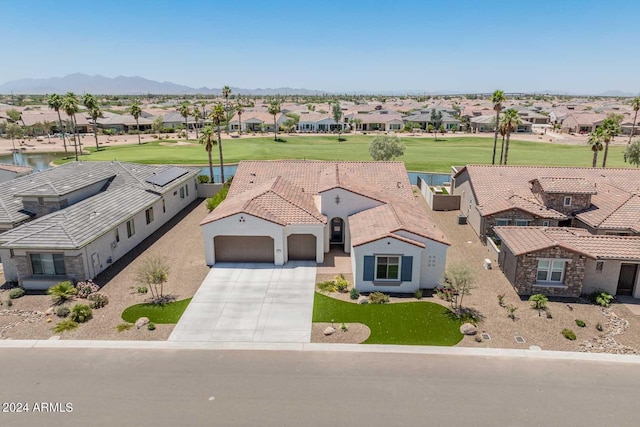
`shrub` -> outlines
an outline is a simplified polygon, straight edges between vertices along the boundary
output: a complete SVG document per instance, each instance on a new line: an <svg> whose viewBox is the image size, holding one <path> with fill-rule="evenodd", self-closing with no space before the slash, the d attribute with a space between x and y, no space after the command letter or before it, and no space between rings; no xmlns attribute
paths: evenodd
<svg viewBox="0 0 640 427"><path fill-rule="evenodd" d="M575 322L577 326L582 328L586 327L586 323L583 320L577 319L576 318Z"/></svg>
<svg viewBox="0 0 640 427"><path fill-rule="evenodd" d="M481 342L483 341L482 338L481 334L476 334L474 338L476 342L480 343Z"/></svg>
<svg viewBox="0 0 640 427"><path fill-rule="evenodd" d="M24 289L20 288L13 288L9 293L9 299L17 299L23 296L25 293Z"/></svg>
<svg viewBox="0 0 640 427"><path fill-rule="evenodd" d="M508 318L512 319L514 322L517 318L514 312L516 312L518 308L515 306L511 305L507 305L505 308L507 309L508 313Z"/></svg>
<svg viewBox="0 0 640 427"><path fill-rule="evenodd" d="M343 293L347 292L348 286L349 286L349 282L343 277L345 276L341 274L334 276L334 278L335 286L337 291Z"/></svg>
<svg viewBox="0 0 640 427"><path fill-rule="evenodd" d="M221 202L225 200L229 189L229 185L225 184L214 196L206 200L207 208L209 212L213 211Z"/></svg>
<svg viewBox="0 0 640 427"><path fill-rule="evenodd" d="M316 285L319 291L323 293L329 293L336 292L337 290L336 285L334 281L322 281L324 282L320 282Z"/></svg>
<svg viewBox="0 0 640 427"><path fill-rule="evenodd" d="M352 288L350 292L350 299L355 300L356 300L359 298L360 294L359 290L355 288Z"/></svg>
<svg viewBox="0 0 640 427"><path fill-rule="evenodd" d="M505 307L505 295L504 293L502 294L498 294L497 296L498 302L501 307Z"/></svg>
<svg viewBox="0 0 640 427"><path fill-rule="evenodd" d="M155 330L156 328L156 327L155 323L151 322L150 321L147 325L147 329L151 331Z"/></svg>
<svg viewBox="0 0 640 427"><path fill-rule="evenodd" d="M574 331L570 329L566 328L562 330L562 334L566 339L571 340L576 340L576 335Z"/></svg>
<svg viewBox="0 0 640 427"><path fill-rule="evenodd" d="M148 288L145 286L141 286L137 288L137 292L141 294L146 294L148 292Z"/></svg>
<svg viewBox="0 0 640 427"><path fill-rule="evenodd" d="M611 303L613 301L614 297L606 292L602 291L601 289L590 294L590 298L591 302L598 305L602 307L608 307Z"/></svg>
<svg viewBox="0 0 640 427"><path fill-rule="evenodd" d="M348 330L348 328L346 324L344 323L342 323L340 327L340 328L342 332L347 332Z"/></svg>
<svg viewBox="0 0 640 427"><path fill-rule="evenodd" d="M7 300L7 305L8 307L12 307L13 303L14 302L10 299Z"/></svg>
<svg viewBox="0 0 640 427"><path fill-rule="evenodd" d="M378 291L371 293L368 297L369 302L372 304L384 304L389 302L389 296L381 292Z"/></svg>
<svg viewBox="0 0 640 427"><path fill-rule="evenodd" d="M202 184L209 183L210 179L211 178L207 175L198 175L197 179L198 183Z"/></svg>
<svg viewBox="0 0 640 427"><path fill-rule="evenodd" d="M65 281L51 287L47 290L47 294L52 296L53 302L59 305L74 298L77 294L77 290L70 281Z"/></svg>
<svg viewBox="0 0 640 427"><path fill-rule="evenodd" d="M529 296L529 301L532 302L532 308L533 308L540 311L546 309L548 301L548 298L543 294L537 294Z"/></svg>
<svg viewBox="0 0 640 427"><path fill-rule="evenodd" d="M56 308L55 312L58 317L60 317L64 318L70 315L70 310L68 307L64 306L60 306Z"/></svg>
<svg viewBox="0 0 640 427"><path fill-rule="evenodd" d="M599 321L596 325L596 329L601 332L603 331L603 326Z"/></svg>
<svg viewBox="0 0 640 427"><path fill-rule="evenodd" d="M123 332L123 331L131 329L134 325L135 324L129 323L123 323L116 326L116 330L119 332Z"/></svg>
<svg viewBox="0 0 640 427"><path fill-rule="evenodd" d="M78 327L78 323L72 320L68 319L60 322L52 329L56 333L62 333L68 331L74 330Z"/></svg>
<svg viewBox="0 0 640 427"><path fill-rule="evenodd" d="M423 298L423 290L421 289L417 289L414 293L414 297L419 300Z"/></svg>
<svg viewBox="0 0 640 427"><path fill-rule="evenodd" d="M87 298L91 294L96 292L99 290L99 286L95 284L91 279L86 281L81 281L76 284L77 296L79 298Z"/></svg>
<svg viewBox="0 0 640 427"><path fill-rule="evenodd" d="M71 312L71 318L74 322L83 323L89 320L92 316L92 312L91 308L87 305L83 304L77 304L72 307Z"/></svg>
<svg viewBox="0 0 640 427"><path fill-rule="evenodd" d="M93 309L97 309L102 308L108 304L109 302L108 296L102 293L94 293L90 295L87 299L91 301L90 306Z"/></svg>

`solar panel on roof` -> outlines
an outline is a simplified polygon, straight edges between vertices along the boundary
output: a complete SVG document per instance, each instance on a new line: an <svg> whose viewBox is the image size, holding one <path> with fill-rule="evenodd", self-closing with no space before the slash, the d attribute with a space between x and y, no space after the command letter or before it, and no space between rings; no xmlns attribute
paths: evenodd
<svg viewBox="0 0 640 427"><path fill-rule="evenodd" d="M146 182L155 185L162 187L181 177L189 172L188 170L180 167L170 167L170 168L160 173L153 176L146 180Z"/></svg>

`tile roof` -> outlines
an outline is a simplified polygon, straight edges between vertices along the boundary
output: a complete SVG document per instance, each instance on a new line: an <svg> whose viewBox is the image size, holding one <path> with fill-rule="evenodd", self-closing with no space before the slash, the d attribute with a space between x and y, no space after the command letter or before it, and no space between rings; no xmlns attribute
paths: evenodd
<svg viewBox="0 0 640 427"><path fill-rule="evenodd" d="M226 199L202 221L201 225L236 214L245 213L282 225L326 223L326 217L318 211L313 196L334 188L340 188L380 202L380 206L350 216L352 244L360 244L394 234L394 239L412 240L394 233L403 231L448 244L443 234L428 217L421 206L416 202L403 162L337 162L293 160L274 161L242 161L239 165ZM424 245L415 240L412 244Z"/></svg>
<svg viewBox="0 0 640 427"><path fill-rule="evenodd" d="M541 177L531 181L532 182L537 181L545 193L584 194L596 194L597 192L596 188L592 182L590 182L584 178L568 177Z"/></svg>
<svg viewBox="0 0 640 427"><path fill-rule="evenodd" d="M593 235L581 229L558 227L496 227L495 230L502 243L507 245L516 256L540 250L557 246L579 253L593 259L640 260L640 236L623 236Z"/></svg>
<svg viewBox="0 0 640 427"><path fill-rule="evenodd" d="M591 195L591 208L577 214L577 218L592 226L598 226L615 212L620 209L634 196L640 196L640 171L636 168L588 168L566 167L510 166L468 165L457 172L456 177L465 172L468 174L478 207L482 213L495 211L491 204L498 203L499 209L503 210L504 204L503 199L509 199L515 194L534 203L536 199L531 190L531 181L543 177L565 183L570 182L573 188L585 191L591 184L597 193ZM638 220L636 215L630 215L627 227L635 226Z"/></svg>
<svg viewBox="0 0 640 427"><path fill-rule="evenodd" d="M491 215L513 209L519 209L541 218L556 219L567 219L566 215L553 209L547 207L542 204L534 197L525 197L518 195L512 195L505 198L497 198L486 205L478 208L482 215Z"/></svg>

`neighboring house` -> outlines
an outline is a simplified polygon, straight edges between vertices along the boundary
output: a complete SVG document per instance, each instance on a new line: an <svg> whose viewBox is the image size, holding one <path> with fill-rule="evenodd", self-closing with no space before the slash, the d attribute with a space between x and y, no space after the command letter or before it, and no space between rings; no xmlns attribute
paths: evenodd
<svg viewBox="0 0 640 427"><path fill-rule="evenodd" d="M517 110L522 120L525 122L538 125L543 124L549 124L550 120L549 116L533 111L529 109L518 106L508 108L513 108Z"/></svg>
<svg viewBox="0 0 640 427"><path fill-rule="evenodd" d="M205 258L208 265L224 262L265 262L281 265L291 260L308 260L322 263L325 255L334 246L350 253L355 287L361 291L412 292L420 288L435 288L444 272L448 242L415 199L404 164L400 162L333 162L291 160L287 161L241 161L226 199L201 222L205 245Z"/></svg>
<svg viewBox="0 0 640 427"><path fill-rule="evenodd" d="M606 117L606 114L596 113L571 113L562 121L561 132L566 133L570 133L587 134L595 131Z"/></svg>
<svg viewBox="0 0 640 427"><path fill-rule="evenodd" d="M127 253L169 220L196 198L196 178L200 169L168 166L154 166L116 162L76 162L33 174L0 184L0 223L5 232L0 235L0 252L6 280L16 282L26 289L45 289L63 280L84 280L93 278Z"/></svg>
<svg viewBox="0 0 640 427"><path fill-rule="evenodd" d="M628 237L593 235L582 229L570 228L524 227L496 227L496 233L501 241L499 264L505 275L520 295L529 295L540 293L550 295L574 297L600 290L616 295L629 295L640 299L640 277L638 273L640 262L640 237Z"/></svg>
<svg viewBox="0 0 640 427"><path fill-rule="evenodd" d="M97 128L105 130L111 130L118 133L122 132L126 133L132 131L136 131L138 128L135 118L130 114L121 114L123 115L106 112L102 114L105 116L97 119ZM140 133L151 129L153 121L152 119L140 116L138 119Z"/></svg>
<svg viewBox="0 0 640 427"><path fill-rule="evenodd" d="M22 124L29 129L30 134L37 136L46 135L46 130L42 125L46 122L50 122L53 126L53 132L59 132L63 131L59 127L58 113L54 111L24 111L21 115ZM89 133L91 126L86 117L83 113L79 113L74 116L77 123L77 128L78 133ZM70 132L70 117L61 110L60 117L64 126L68 127L65 131Z"/></svg>
<svg viewBox="0 0 640 427"><path fill-rule="evenodd" d="M431 111L427 110L420 113L407 116L404 117L403 120L405 124L410 122L417 123L422 130L426 130L428 126L431 121ZM461 121L453 117L445 111L442 111L442 123L446 130L450 131L455 125L457 130L461 130Z"/></svg>
<svg viewBox="0 0 640 427"><path fill-rule="evenodd" d="M7 164L0 163L0 183L6 182L11 180L15 178L30 174L33 170L33 167L29 166L22 166Z"/></svg>
<svg viewBox="0 0 640 427"><path fill-rule="evenodd" d="M621 126L621 134L626 135L630 135L633 128L634 136L640 134L640 113L636 120L637 120L634 127L634 120L635 112L632 112L630 117L625 117L621 123L620 128Z"/></svg>
<svg viewBox="0 0 640 427"><path fill-rule="evenodd" d="M373 112L368 114L352 113L345 115L345 120L348 121L355 119L361 121L356 126L356 131L398 131L402 129L404 125L401 115L396 113L380 112Z"/></svg>
<svg viewBox="0 0 640 427"><path fill-rule="evenodd" d="M274 116L268 112L258 111L244 111L241 117L242 132L274 132ZM231 131L238 131L239 120L237 112L230 121L229 126ZM276 123L278 130L289 117L282 113L278 113L276 116Z"/></svg>
<svg viewBox="0 0 640 427"><path fill-rule="evenodd" d="M163 127L168 128L176 129L185 126L185 118L177 111L174 111L167 113L162 116L163 123ZM196 126L195 118L189 114L187 117L187 128L190 130L194 130ZM198 120L197 128L202 128L208 121L210 124L210 119L202 118ZM153 124L154 118L150 118L149 122Z"/></svg>
<svg viewBox="0 0 640 427"><path fill-rule="evenodd" d="M560 108L554 109L550 111L549 115L550 123L553 124L561 124L563 120L567 118L570 112L566 107L562 107Z"/></svg>
<svg viewBox="0 0 640 427"><path fill-rule="evenodd" d="M593 234L640 235L640 170L635 169L510 166L469 165L458 170L454 169L452 181L452 194L461 196L461 211L468 216L468 222L480 237L494 236L493 227L514 225L527 226L573 226L585 229Z"/></svg>
<svg viewBox="0 0 640 427"><path fill-rule="evenodd" d="M496 117L494 112L493 114L483 115L470 118L470 125L472 132L495 132Z"/></svg>
<svg viewBox="0 0 640 427"><path fill-rule="evenodd" d="M297 126L298 131L303 133L326 132L330 132L337 131L339 127L343 132L347 126L346 122L337 123L330 114L308 113L301 113L299 122Z"/></svg>

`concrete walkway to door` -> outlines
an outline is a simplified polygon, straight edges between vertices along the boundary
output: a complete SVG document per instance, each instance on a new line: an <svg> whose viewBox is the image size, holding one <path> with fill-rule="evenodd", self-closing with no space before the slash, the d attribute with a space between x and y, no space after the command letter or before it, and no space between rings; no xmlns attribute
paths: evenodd
<svg viewBox="0 0 640 427"><path fill-rule="evenodd" d="M275 266L271 264L247 263L221 263L212 268L200 287L170 336L168 341L193 342L219 341L224 342L255 342L306 343L310 341L316 270L316 262L304 261L291 261L283 266Z"/></svg>

